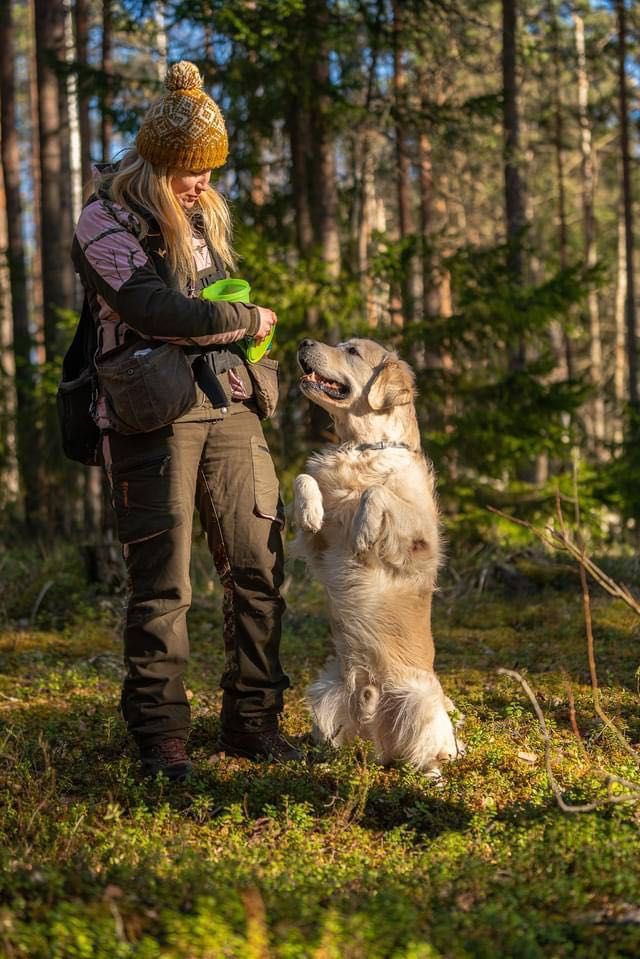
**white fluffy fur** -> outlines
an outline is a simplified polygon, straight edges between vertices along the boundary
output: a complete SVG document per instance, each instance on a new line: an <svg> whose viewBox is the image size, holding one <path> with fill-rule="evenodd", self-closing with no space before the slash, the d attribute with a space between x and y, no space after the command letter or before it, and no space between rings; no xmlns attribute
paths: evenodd
<svg viewBox="0 0 640 959"><path fill-rule="evenodd" d="M406 364L371 340L352 340L335 348L308 341L300 349L302 367L315 372L302 380L302 391L331 412L342 445L313 455L295 482L294 516L298 531L295 547L326 587L335 655L307 692L317 738L339 746L359 736L373 742L380 762L407 761L424 770L432 770L459 752L448 712L453 709L433 670L434 651L430 623L431 603L440 557L438 522L432 470L421 451L413 401L413 375ZM349 395L335 400L319 388L315 370L327 381L349 386ZM377 450L358 450L358 443L407 443L408 449L393 447Z"/></svg>

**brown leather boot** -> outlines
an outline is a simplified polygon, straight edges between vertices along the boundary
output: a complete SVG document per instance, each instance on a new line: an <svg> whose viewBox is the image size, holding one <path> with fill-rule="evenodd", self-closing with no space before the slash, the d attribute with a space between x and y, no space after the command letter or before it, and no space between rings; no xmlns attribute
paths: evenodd
<svg viewBox="0 0 640 959"><path fill-rule="evenodd" d="M217 751L226 755L258 760L264 760L278 762L300 761L303 757L300 751L291 743L276 728L256 731L240 731L225 729L221 731L216 747Z"/></svg>
<svg viewBox="0 0 640 959"><path fill-rule="evenodd" d="M190 776L192 765L186 753L184 740L177 738L170 738L151 745L140 745L140 757L145 776L156 777L160 772L170 780L177 782L183 782Z"/></svg>

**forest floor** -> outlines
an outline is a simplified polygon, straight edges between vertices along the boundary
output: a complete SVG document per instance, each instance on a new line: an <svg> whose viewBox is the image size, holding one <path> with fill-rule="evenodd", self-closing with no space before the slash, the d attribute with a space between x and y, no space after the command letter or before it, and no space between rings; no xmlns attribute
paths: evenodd
<svg viewBox="0 0 640 959"><path fill-rule="evenodd" d="M380 769L363 743L335 752L305 743L306 763L282 765L211 758L218 726L218 680L222 665L220 597L198 553L194 563L195 597L190 619L192 659L188 680L194 721L190 747L197 773L188 785L143 780L117 710L121 670L120 639L121 599L93 595L67 553L56 552L37 561L27 551L3 557L0 701L0 863L0 953L10 959L125 959L432 959L436 957L615 957L640 955L640 807L624 802L581 815L560 812L548 786L540 727L520 686L496 671L500 666L524 671L537 694L553 739L552 764L568 803L607 797L598 769L639 780L638 762L594 716L579 586L575 574L548 577L551 583L464 590L446 582L434 606L437 666L446 691L464 715L465 756L446 768L441 785L407 767ZM633 743L640 740L638 623L631 610L594 590L593 619L604 707ZM285 731L292 737L307 737L311 727L302 692L328 652L328 630L321 593L295 568L287 584L287 615L282 656L294 684L286 697ZM583 742L569 724L571 689ZM34 601L45 582L51 583L30 626Z"/></svg>

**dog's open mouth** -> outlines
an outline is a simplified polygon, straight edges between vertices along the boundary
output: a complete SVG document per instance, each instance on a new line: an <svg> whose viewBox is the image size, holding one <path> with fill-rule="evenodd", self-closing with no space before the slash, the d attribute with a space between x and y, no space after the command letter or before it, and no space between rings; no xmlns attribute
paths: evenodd
<svg viewBox="0 0 640 959"><path fill-rule="evenodd" d="M350 392L349 387L343 384L325 377L315 371L309 369L308 364L300 362L305 372L301 379L301 385L319 390L334 399L340 400L346 398Z"/></svg>

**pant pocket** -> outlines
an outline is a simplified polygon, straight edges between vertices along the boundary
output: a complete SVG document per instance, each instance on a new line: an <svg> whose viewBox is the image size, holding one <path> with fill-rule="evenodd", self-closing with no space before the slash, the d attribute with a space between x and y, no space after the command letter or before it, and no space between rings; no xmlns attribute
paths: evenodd
<svg viewBox="0 0 640 959"><path fill-rule="evenodd" d="M114 463L111 469L113 506L115 510L119 540L124 545L149 539L181 524L181 512L173 497L169 469L171 454L163 451Z"/></svg>
<svg viewBox="0 0 640 959"><path fill-rule="evenodd" d="M256 515L284 524L282 506L279 495L279 484L270 452L266 443L261 437L253 436L251 440L251 448L254 484L255 506Z"/></svg>

